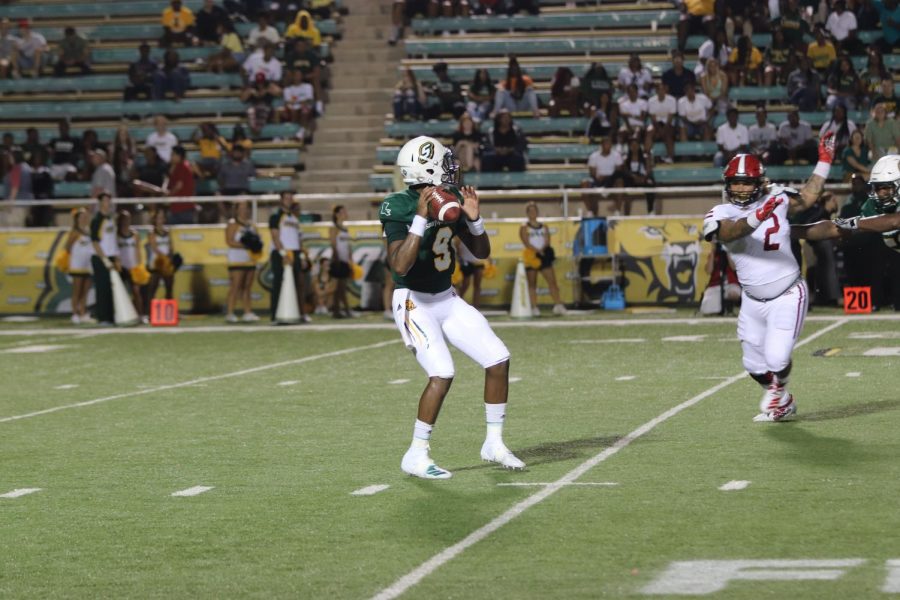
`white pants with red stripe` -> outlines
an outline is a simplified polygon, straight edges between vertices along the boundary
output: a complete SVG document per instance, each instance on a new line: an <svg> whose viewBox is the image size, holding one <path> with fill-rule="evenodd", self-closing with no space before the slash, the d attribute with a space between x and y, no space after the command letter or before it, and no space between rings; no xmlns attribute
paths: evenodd
<svg viewBox="0 0 900 600"><path fill-rule="evenodd" d="M462 299L451 288L443 292L435 294L418 292L407 289L396 289L393 295L392 307L396 324L405 342L429 377L453 378L455 374L454 365L446 340L484 368L504 362L511 357L508 349L492 330L484 316L477 310Z"/></svg>
<svg viewBox="0 0 900 600"><path fill-rule="evenodd" d="M779 297L765 302L754 300L744 293L738 321L738 336L741 341L743 350L743 365L749 373L781 372L790 364L793 348L801 332L808 307L808 291L805 281L799 280Z"/></svg>

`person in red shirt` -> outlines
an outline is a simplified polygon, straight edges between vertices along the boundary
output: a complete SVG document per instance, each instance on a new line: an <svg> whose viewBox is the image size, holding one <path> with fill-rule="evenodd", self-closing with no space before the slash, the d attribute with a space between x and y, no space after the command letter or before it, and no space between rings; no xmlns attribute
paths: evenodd
<svg viewBox="0 0 900 600"><path fill-rule="evenodd" d="M187 159L184 147L179 145L173 148L170 166L168 192L168 197L192 197L196 195L196 187L193 169L191 164ZM195 224L197 220L197 208L195 202L171 202L169 224Z"/></svg>

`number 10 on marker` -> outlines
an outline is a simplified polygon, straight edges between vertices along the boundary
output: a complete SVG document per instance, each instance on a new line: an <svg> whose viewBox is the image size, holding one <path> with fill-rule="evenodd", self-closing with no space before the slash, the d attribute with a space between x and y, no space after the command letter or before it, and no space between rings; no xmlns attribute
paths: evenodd
<svg viewBox="0 0 900 600"><path fill-rule="evenodd" d="M179 322L179 314L177 300L170 300L154 299L151 303L151 312L150 317L151 325L156 326L177 326Z"/></svg>

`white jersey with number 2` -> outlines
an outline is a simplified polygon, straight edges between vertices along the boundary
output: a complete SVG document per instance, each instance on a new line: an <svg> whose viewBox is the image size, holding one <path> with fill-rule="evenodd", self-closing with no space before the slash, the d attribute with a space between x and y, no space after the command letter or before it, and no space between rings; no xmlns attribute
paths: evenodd
<svg viewBox="0 0 900 600"><path fill-rule="evenodd" d="M777 187L757 202L746 207L740 207L731 203L719 204L709 211L705 218L705 224L710 221L737 220L747 217L761 206L770 198L775 197L784 200L767 219L751 234L731 242L722 242L735 265L739 282L748 293L757 298L773 298L781 294L799 277L800 268L791 251L790 225L788 221L789 195L783 188Z"/></svg>

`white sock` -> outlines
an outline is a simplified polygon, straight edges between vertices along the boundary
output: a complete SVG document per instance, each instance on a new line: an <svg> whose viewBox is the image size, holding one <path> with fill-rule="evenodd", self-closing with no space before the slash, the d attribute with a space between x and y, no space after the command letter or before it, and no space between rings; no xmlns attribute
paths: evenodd
<svg viewBox="0 0 900 600"><path fill-rule="evenodd" d="M485 403L485 407L487 428L486 441L502 441L502 434L503 426L506 414L506 403L498 404L493 404Z"/></svg>
<svg viewBox="0 0 900 600"><path fill-rule="evenodd" d="M414 434L411 446L411 449L427 450L433 427L434 426L417 419L414 426Z"/></svg>

